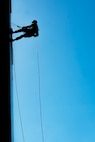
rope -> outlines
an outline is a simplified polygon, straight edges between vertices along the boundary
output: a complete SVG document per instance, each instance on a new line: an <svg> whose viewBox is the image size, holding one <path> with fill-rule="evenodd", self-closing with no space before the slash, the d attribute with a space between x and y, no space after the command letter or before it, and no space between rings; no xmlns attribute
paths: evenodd
<svg viewBox="0 0 95 142"><path fill-rule="evenodd" d="M11 24L19 28L20 28L22 27L12 22Z"/></svg>
<svg viewBox="0 0 95 142"><path fill-rule="evenodd" d="M40 110L40 114L41 128L42 138L42 142L44 142L44 133L43 126L42 113L42 106L41 99L40 86L40 69L39 56L38 47L36 47L37 55L37 59L38 69L38 73L39 87L39 104Z"/></svg>
<svg viewBox="0 0 95 142"><path fill-rule="evenodd" d="M38 48L36 47L37 54L37 58L38 72L38 76L39 90L39 101L40 115L41 128L42 138L42 142L44 142L44 131L43 126L42 113L42 106L41 99L40 86L41 86L40 83L40 69L39 56ZM23 127L21 115L20 105L19 100L18 90L16 77L16 73L15 64L15 60L14 62L14 75L15 81L16 91L17 101L18 105L19 115L21 127L22 134L23 140L23 142L25 142L24 132Z"/></svg>
<svg viewBox="0 0 95 142"><path fill-rule="evenodd" d="M15 62L14 63L14 75L15 81L16 91L17 101L19 114L20 122L22 134L23 142L25 142L24 132L23 127L21 115L20 105L19 100L18 89L17 84L16 75Z"/></svg>

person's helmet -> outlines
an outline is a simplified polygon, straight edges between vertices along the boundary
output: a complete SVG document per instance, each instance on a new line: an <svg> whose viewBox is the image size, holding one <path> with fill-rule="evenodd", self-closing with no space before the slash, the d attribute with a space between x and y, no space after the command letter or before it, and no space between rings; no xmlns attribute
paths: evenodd
<svg viewBox="0 0 95 142"><path fill-rule="evenodd" d="M37 23L37 20L33 20L32 23Z"/></svg>

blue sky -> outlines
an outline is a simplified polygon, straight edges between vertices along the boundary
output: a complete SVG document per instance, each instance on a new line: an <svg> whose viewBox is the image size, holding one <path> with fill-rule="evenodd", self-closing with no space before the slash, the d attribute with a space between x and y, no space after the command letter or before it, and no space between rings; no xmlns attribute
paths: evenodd
<svg viewBox="0 0 95 142"><path fill-rule="evenodd" d="M11 25L14 30L18 29L15 24L22 26L29 25L33 19L37 19L39 27L39 37L35 38L24 38L18 41L13 42L14 59L13 70L13 130L14 142L23 142L18 108L17 104L16 89L14 73L14 69L15 67L18 93L22 120L25 139L25 142L42 142L41 133L40 117L39 108L39 86L38 75L37 48L38 48L40 67L41 98L42 104L42 113L44 132L44 142L62 142L60 141L69 142L95 142L95 62L95 8L95 4L94 0L58 0L60 1L54 0L50 1L50 0L41 1L35 0L12 0L12 4ZM14 34L13 37L14 38L20 34Z"/></svg>

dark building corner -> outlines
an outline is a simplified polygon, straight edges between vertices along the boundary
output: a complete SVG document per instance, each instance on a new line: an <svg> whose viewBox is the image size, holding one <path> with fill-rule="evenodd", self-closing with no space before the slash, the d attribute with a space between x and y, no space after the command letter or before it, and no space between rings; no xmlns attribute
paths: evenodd
<svg viewBox="0 0 95 142"><path fill-rule="evenodd" d="M0 102L0 128L1 130L0 135L0 139L4 142L11 142L11 118L10 101L10 44L9 37L10 21L10 12L11 4L11 0L1 0L0 3L0 60L1 64L0 65L1 65L0 70L0 92L1 90L0 95L1 93Z"/></svg>

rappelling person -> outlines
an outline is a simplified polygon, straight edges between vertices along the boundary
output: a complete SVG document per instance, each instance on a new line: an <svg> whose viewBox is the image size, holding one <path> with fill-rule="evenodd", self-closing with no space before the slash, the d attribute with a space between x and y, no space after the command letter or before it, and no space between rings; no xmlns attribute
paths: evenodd
<svg viewBox="0 0 95 142"><path fill-rule="evenodd" d="M11 32L13 33L17 33L21 32L25 33L23 34L18 37L14 39L11 40L13 41L18 40L24 37L32 37L32 36L36 37L40 34L38 32L39 28L38 30L37 20L33 20L31 24L28 26L22 27L21 29L14 31Z"/></svg>

